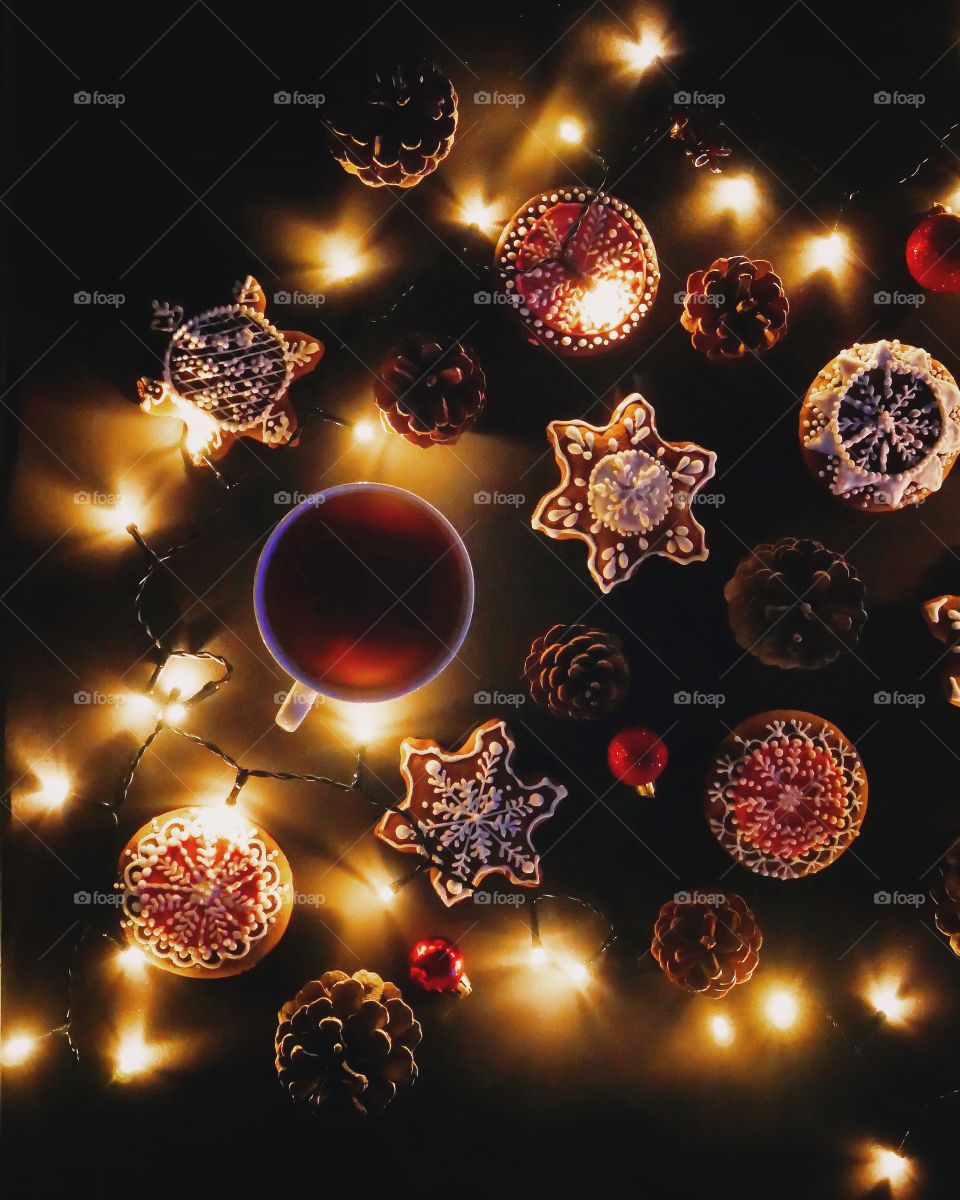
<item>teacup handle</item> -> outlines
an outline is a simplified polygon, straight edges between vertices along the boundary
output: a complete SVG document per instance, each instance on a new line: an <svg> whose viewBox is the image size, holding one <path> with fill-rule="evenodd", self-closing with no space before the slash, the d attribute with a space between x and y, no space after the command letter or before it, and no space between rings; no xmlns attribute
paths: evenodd
<svg viewBox="0 0 960 1200"><path fill-rule="evenodd" d="M299 682L294 682L290 688L275 718L276 724L286 731L291 732L297 730L317 698L318 693Z"/></svg>

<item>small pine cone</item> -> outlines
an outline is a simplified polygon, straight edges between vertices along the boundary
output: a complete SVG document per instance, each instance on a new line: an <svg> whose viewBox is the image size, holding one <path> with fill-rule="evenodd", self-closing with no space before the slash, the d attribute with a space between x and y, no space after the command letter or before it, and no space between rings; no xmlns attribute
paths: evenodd
<svg viewBox="0 0 960 1200"><path fill-rule="evenodd" d="M789 304L780 279L766 260L751 260L743 256L715 259L707 270L694 272L689 276L681 321L683 328L692 334L692 344L712 361L724 361L744 357L748 352L760 353L770 349L786 334Z"/></svg>
<svg viewBox="0 0 960 1200"><path fill-rule="evenodd" d="M940 868L941 876L938 886L932 890L931 895L935 905L935 922L938 929L948 940L953 953L960 958L960 846L954 845L948 852Z"/></svg>
<svg viewBox="0 0 960 1200"><path fill-rule="evenodd" d="M730 624L739 645L769 666L813 669L827 665L856 645L867 617L864 605L865 587L853 567L843 557L811 539L786 538L775 544L758 546L742 560L724 588Z"/></svg>
<svg viewBox="0 0 960 1200"><path fill-rule="evenodd" d="M310 982L280 1010L275 1041L276 1067L282 1085L294 1100L308 1106L315 1113L327 1104L331 1110L352 1112L362 1115L382 1112L400 1087L412 1085L418 1075L413 1055L422 1038L421 1027L395 984L386 982L373 972L357 971L352 977L340 971L331 971Z"/></svg>
<svg viewBox="0 0 960 1200"><path fill-rule="evenodd" d="M354 63L342 70L324 118L332 153L343 168L369 186L413 187L434 171L452 148L458 121L458 97L452 82L432 63L419 56L399 62L368 64L358 70Z"/></svg>
<svg viewBox="0 0 960 1200"><path fill-rule="evenodd" d="M752 912L741 897L735 894L704 896L694 892L689 899L668 901L661 909L655 925L651 950L654 957L672 984L683 990L721 999L736 985L748 981L758 964L762 933Z"/></svg>
<svg viewBox="0 0 960 1200"><path fill-rule="evenodd" d="M619 705L626 695L630 678L628 664L622 652L620 640L611 634L579 624L567 625L557 624L534 641L524 664L523 672L534 700L556 716L580 719L595 719L605 716Z"/></svg>
<svg viewBox="0 0 960 1200"><path fill-rule="evenodd" d="M472 351L460 342L451 343L413 333L404 337L390 352L378 368L374 390L383 425L419 447L455 443L463 433L474 424L484 407L486 382L484 373Z"/></svg>

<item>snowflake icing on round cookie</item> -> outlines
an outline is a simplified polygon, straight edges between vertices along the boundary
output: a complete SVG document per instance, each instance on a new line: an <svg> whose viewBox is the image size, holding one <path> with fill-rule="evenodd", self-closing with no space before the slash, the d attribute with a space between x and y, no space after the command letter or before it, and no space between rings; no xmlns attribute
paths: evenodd
<svg viewBox="0 0 960 1200"><path fill-rule="evenodd" d="M580 539L589 546L588 570L603 593L629 578L645 558L660 554L682 564L707 559L705 531L691 513L697 492L715 473L716 454L695 444L666 442L657 431L654 408L642 396L633 393L620 403L605 427L575 420L550 422L547 429L561 473L561 484L542 498L532 516L532 527L556 540Z"/></svg>
<svg viewBox="0 0 960 1200"><path fill-rule="evenodd" d="M960 451L960 391L951 373L925 350L892 340L854 346L840 353L821 371L803 399L800 421L800 439L807 464L838 499L852 506L877 512L892 511L922 501L939 490Z"/></svg>

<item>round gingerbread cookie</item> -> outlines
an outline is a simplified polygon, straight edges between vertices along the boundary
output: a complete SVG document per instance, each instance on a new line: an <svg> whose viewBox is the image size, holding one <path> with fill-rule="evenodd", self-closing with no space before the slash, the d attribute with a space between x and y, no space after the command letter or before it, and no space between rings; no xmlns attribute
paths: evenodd
<svg viewBox="0 0 960 1200"><path fill-rule="evenodd" d="M581 357L613 348L633 336L653 305L659 280L658 258L648 229L633 209L619 200L589 188L567 187L535 195L518 210L499 238L494 261L504 293L527 330L529 341L552 346L561 354Z"/></svg>
<svg viewBox="0 0 960 1200"><path fill-rule="evenodd" d="M856 748L834 724L814 714L791 710L776 710L753 715L733 730L719 747L707 779L706 814L710 829L735 861L762 875L782 879L796 879L820 871L841 855L859 834L867 803L867 778Z"/></svg>
<svg viewBox="0 0 960 1200"><path fill-rule="evenodd" d="M209 979L232 976L250 969L278 943L288 925L293 905L292 873L285 857L273 838L232 809L185 807L155 817L135 833L120 855L117 887L121 896L121 922L126 938L160 968L182 976Z"/></svg>
<svg viewBox="0 0 960 1200"><path fill-rule="evenodd" d="M878 513L894 511L919 502L938 491L960 453L960 391L951 373L925 350L895 340L855 345L841 352L820 372L807 391L801 408L799 433L803 455L810 471L840 500L854 508Z"/></svg>

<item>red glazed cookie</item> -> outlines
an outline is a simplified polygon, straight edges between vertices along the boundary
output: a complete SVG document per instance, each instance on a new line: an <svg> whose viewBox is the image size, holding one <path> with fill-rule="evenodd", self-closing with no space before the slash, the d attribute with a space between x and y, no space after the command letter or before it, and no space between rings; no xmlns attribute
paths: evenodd
<svg viewBox="0 0 960 1200"><path fill-rule="evenodd" d="M548 344L564 355L584 356L612 348L633 336L653 304L659 280L657 257L650 234L640 217L623 202L588 188L573 187L540 194L521 207L500 236L494 260L505 293L526 328L530 342Z"/></svg>
<svg viewBox="0 0 960 1200"><path fill-rule="evenodd" d="M691 513L697 491L714 475L716 454L695 444L667 442L657 432L653 407L637 393L624 398L605 427L577 420L551 422L547 429L562 476L560 485L541 499L532 517L532 527L556 540L579 539L589 546L588 569L602 592L608 593L614 586L630 578L642 561L652 555L662 555L682 564L707 559L705 531Z"/></svg>
<svg viewBox="0 0 960 1200"><path fill-rule="evenodd" d="M400 767L407 791L399 806L403 813L388 812L376 827L376 835L400 851L425 855L426 849L414 836L411 824L414 820L425 842L436 849L446 869L430 871L434 889L447 907L469 898L487 875L502 874L514 885L533 888L540 884L540 859L530 839L534 830L553 815L567 788L546 778L531 783L517 775L512 766L515 744L503 720L493 719L476 728L457 752L446 752L429 739L406 739L402 742Z"/></svg>
<svg viewBox="0 0 960 1200"><path fill-rule="evenodd" d="M762 875L786 880L813 874L829 865L847 849L859 833L867 802L867 779L857 750L831 722L807 712L779 710L756 714L737 727L721 744L707 780L706 815L711 830L735 861Z"/></svg>
<svg viewBox="0 0 960 1200"><path fill-rule="evenodd" d="M800 441L807 467L837 498L852 507L872 512L890 512L922 501L939 490L960 452L960 392L951 373L925 350L893 340L853 346L837 355L819 374L806 393L800 413Z"/></svg>
<svg viewBox="0 0 960 1200"><path fill-rule="evenodd" d="M135 833L121 853L118 868L123 930L130 944L140 949L155 966L182 976L208 979L229 977L250 969L276 945L284 933L292 911L293 895L290 865L273 839L233 809L186 807L155 817Z"/></svg>

